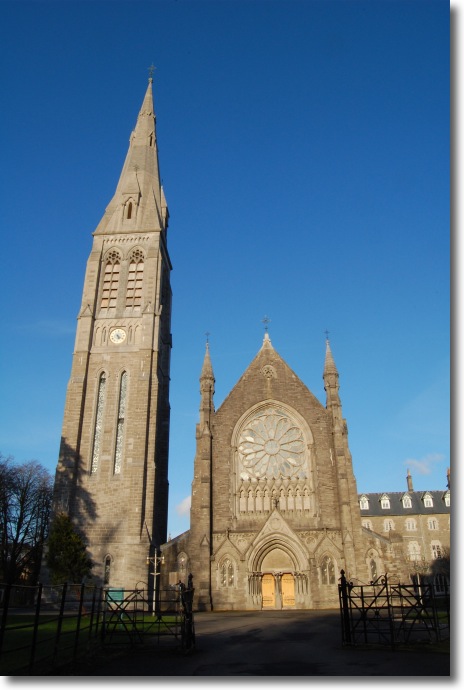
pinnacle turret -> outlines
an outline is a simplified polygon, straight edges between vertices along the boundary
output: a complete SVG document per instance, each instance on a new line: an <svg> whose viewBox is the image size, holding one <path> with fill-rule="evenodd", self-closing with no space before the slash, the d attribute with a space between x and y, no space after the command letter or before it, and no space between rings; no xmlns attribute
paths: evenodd
<svg viewBox="0 0 464 690"><path fill-rule="evenodd" d="M331 351L329 339L327 337L326 342L326 349L324 369L324 375L329 374L334 374L338 375L338 371Z"/></svg>
<svg viewBox="0 0 464 690"><path fill-rule="evenodd" d="M211 360L209 350L209 344L207 341L206 345L206 349L202 368L200 376L200 381L205 378L215 380Z"/></svg>

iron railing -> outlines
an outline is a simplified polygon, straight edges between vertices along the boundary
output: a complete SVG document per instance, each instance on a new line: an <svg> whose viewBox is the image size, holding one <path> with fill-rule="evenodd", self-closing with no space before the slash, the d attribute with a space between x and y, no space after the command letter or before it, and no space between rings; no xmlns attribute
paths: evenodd
<svg viewBox="0 0 464 690"><path fill-rule="evenodd" d="M342 639L343 645L376 644L387 644L393 647L400 645L424 642L440 642L450 638L450 595L448 586L438 597L433 583L425 582L413 584L394 583L385 575L368 584L355 584L347 580L342 569L339 587L339 596L341 619Z"/></svg>
<svg viewBox="0 0 464 690"><path fill-rule="evenodd" d="M87 657L103 647L111 645L134 645L142 643L148 638L158 644L171 644L183 650L190 650L196 644L192 608L194 589L176 588L158 591L155 601L152 592L142 589L129 590L65 584L51 587L40 584L35 587L0 584L0 675L43 675L65 664L73 664L83 657Z"/></svg>

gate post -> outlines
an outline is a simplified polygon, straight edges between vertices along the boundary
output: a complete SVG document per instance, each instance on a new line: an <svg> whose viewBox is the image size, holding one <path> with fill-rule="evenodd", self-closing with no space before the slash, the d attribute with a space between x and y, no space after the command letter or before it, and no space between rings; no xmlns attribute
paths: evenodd
<svg viewBox="0 0 464 690"><path fill-rule="evenodd" d="M345 577L345 572L342 568L341 573L339 589L342 619L342 642L345 644L351 644L351 634L350 617L348 597L349 585Z"/></svg>

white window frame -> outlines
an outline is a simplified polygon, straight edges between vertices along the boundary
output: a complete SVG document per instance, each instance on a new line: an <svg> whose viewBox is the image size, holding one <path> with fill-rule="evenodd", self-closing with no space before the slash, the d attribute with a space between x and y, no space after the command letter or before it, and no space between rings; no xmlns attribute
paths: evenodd
<svg viewBox="0 0 464 690"><path fill-rule="evenodd" d="M412 501L410 496L409 495L407 495L402 498L403 508L407 509L408 508L412 508Z"/></svg>
<svg viewBox="0 0 464 690"><path fill-rule="evenodd" d="M394 521L390 518L384 520L384 532L394 531L395 529Z"/></svg>
<svg viewBox="0 0 464 690"><path fill-rule="evenodd" d="M362 496L360 499L360 509L363 510L368 510L369 508L369 501L367 497L366 496Z"/></svg>
<svg viewBox="0 0 464 690"><path fill-rule="evenodd" d="M431 495L430 494L426 494L423 499L424 507L430 508L433 507L433 499Z"/></svg>
<svg viewBox="0 0 464 690"><path fill-rule="evenodd" d="M443 554L443 548L441 544L438 540L433 540L430 545L432 556L432 560L436 560L442 558Z"/></svg>

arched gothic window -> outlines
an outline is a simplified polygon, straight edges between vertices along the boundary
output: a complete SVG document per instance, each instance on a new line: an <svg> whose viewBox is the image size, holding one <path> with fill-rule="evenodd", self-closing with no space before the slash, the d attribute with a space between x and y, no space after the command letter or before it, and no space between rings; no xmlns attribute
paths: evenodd
<svg viewBox="0 0 464 690"><path fill-rule="evenodd" d="M328 556L325 556L322 561L321 566L321 570L322 584L325 585L335 584L335 566L332 558Z"/></svg>
<svg viewBox="0 0 464 690"><path fill-rule="evenodd" d="M97 473L100 455L100 446L102 433L103 413L106 391L106 374L102 373L99 381L97 397L97 404L94 428L93 444L91 468L91 473Z"/></svg>
<svg viewBox="0 0 464 690"><path fill-rule="evenodd" d="M127 385L127 372L123 372L121 376L118 407L118 416L116 428L116 437L114 463L114 473L118 475L121 471L122 457L123 437L125 416Z"/></svg>
<svg viewBox="0 0 464 690"><path fill-rule="evenodd" d="M376 562L374 558L371 558L370 561L369 566L371 578L372 581L376 580L378 576L377 570L377 566Z"/></svg>
<svg viewBox="0 0 464 690"><path fill-rule="evenodd" d="M235 583L235 571L233 562L227 557L222 563L220 569L220 583L222 587L233 587Z"/></svg>
<svg viewBox="0 0 464 690"><path fill-rule="evenodd" d="M184 552L178 553L177 562L177 570L180 580L185 583L185 580L187 576L188 570L188 555Z"/></svg>
<svg viewBox="0 0 464 690"><path fill-rule="evenodd" d="M101 308L114 308L116 307L120 273L120 256L118 251L111 251L108 255L104 270L103 281L103 286L101 300Z"/></svg>
<svg viewBox="0 0 464 690"><path fill-rule="evenodd" d="M128 274L126 297L126 307L140 307L142 303L142 293L144 264L144 258L141 250L134 250L130 258Z"/></svg>
<svg viewBox="0 0 464 690"><path fill-rule="evenodd" d="M108 586L110 582L111 566L111 556L107 555L105 559L104 566L104 586Z"/></svg>

